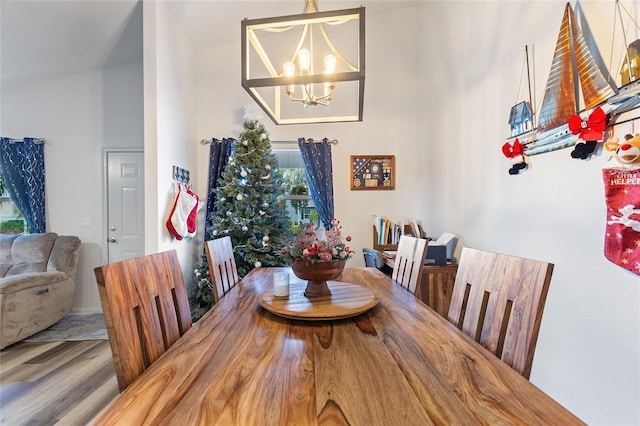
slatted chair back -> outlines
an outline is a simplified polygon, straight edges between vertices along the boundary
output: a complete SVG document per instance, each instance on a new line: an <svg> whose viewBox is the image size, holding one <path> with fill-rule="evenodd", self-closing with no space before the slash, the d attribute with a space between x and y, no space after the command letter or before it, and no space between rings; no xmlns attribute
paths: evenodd
<svg viewBox="0 0 640 426"><path fill-rule="evenodd" d="M403 287L415 295L417 286L425 260L427 250L428 240L404 235L400 239L394 263L394 268L392 274L392 279L398 283Z"/></svg>
<svg viewBox="0 0 640 426"><path fill-rule="evenodd" d="M233 247L230 237L226 236L218 239L210 240L205 242L205 249L208 261L210 273L214 289L214 300L216 302L233 288L239 280L234 256Z"/></svg>
<svg viewBox="0 0 640 426"><path fill-rule="evenodd" d="M529 378L543 312L554 266L550 263L463 247L457 271L448 317L451 322L525 377Z"/></svg>
<svg viewBox="0 0 640 426"><path fill-rule="evenodd" d="M175 250L174 250L103 265L94 269L106 323L119 388L121 392L187 331L192 325L189 303L181 268Z"/></svg>

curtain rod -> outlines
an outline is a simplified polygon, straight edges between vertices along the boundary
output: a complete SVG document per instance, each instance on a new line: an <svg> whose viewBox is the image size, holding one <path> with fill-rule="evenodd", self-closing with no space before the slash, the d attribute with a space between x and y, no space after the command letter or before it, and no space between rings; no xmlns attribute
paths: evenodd
<svg viewBox="0 0 640 426"><path fill-rule="evenodd" d="M221 139L215 138L211 138L213 139L202 139L200 142L201 145L205 145L215 143L222 143L224 139L231 139L235 140L235 138L225 138Z"/></svg>
<svg viewBox="0 0 640 426"><path fill-rule="evenodd" d="M10 144L18 143L23 143L24 141L24 139L7 138ZM46 143L46 139L42 138L32 138L34 143L37 144L42 144Z"/></svg>
<svg viewBox="0 0 640 426"><path fill-rule="evenodd" d="M326 142L331 144L336 145L338 144L338 140L336 139L329 140L328 138L324 138L317 140L316 140L312 138L311 138L304 139L304 142L309 143L322 143L326 141ZM297 144L298 140L294 141L270 141L273 143L278 143L293 144L293 143Z"/></svg>
<svg viewBox="0 0 640 426"><path fill-rule="evenodd" d="M331 144L336 145L338 144L338 140L336 139L329 140L328 138L322 138L319 140L315 140L312 138L308 138L303 140L308 143L322 143L326 141L326 142Z"/></svg>
<svg viewBox="0 0 640 426"><path fill-rule="evenodd" d="M324 138L319 140L315 140L312 138L308 138L303 140L308 143L312 142L315 143L321 143L325 141L325 140L329 143L335 145L339 144L337 139L328 140L330 139ZM222 141L221 139L213 138L211 139L202 139L200 142L201 145L205 145L213 143L221 143ZM296 144L299 142L296 140L294 141L271 141L271 143L286 144ZM227 138L230 139L235 139L233 138Z"/></svg>

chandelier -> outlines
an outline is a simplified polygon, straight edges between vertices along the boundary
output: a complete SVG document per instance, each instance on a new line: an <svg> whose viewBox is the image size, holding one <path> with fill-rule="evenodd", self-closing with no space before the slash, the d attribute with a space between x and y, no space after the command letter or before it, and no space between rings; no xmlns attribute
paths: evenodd
<svg viewBox="0 0 640 426"><path fill-rule="evenodd" d="M242 85L275 124L297 124L362 121L365 68L365 42L364 7L324 12L318 10L317 0L307 0L303 14L257 19L243 19L242 24Z"/></svg>

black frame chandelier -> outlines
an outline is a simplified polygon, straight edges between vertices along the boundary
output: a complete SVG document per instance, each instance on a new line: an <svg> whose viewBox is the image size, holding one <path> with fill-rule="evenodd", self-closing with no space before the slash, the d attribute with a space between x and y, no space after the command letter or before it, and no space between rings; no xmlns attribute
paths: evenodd
<svg viewBox="0 0 640 426"><path fill-rule="evenodd" d="M300 124L362 121L365 71L365 7L323 12L318 11L317 0L307 0L303 14L257 19L244 19L241 24L242 32L242 85L275 124Z"/></svg>

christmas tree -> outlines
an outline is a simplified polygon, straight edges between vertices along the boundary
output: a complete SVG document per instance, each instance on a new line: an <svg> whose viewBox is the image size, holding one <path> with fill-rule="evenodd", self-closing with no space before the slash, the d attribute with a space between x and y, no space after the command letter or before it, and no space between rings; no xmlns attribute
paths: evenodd
<svg viewBox="0 0 640 426"><path fill-rule="evenodd" d="M230 236L233 244L238 275L242 277L255 267L268 266L284 266L284 261L279 251L289 236L289 220L287 215L285 202L281 199L281 174L278 169L276 156L272 153L269 137L264 127L258 120L250 119L244 122L244 130L234 143L229 161L224 170L216 191L217 198L216 210L210 230L214 238Z"/></svg>

